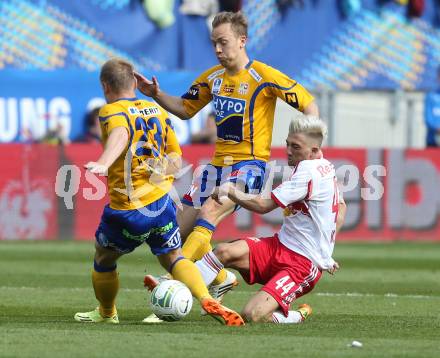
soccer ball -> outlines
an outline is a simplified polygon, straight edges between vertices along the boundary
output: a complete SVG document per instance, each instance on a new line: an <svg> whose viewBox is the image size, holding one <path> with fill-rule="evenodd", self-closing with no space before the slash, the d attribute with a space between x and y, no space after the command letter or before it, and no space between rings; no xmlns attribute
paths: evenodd
<svg viewBox="0 0 440 358"><path fill-rule="evenodd" d="M177 321L183 318L191 311L193 300L190 290L182 282L175 280L166 280L161 282L153 289L150 300L150 305L153 312L156 316L165 321Z"/></svg>

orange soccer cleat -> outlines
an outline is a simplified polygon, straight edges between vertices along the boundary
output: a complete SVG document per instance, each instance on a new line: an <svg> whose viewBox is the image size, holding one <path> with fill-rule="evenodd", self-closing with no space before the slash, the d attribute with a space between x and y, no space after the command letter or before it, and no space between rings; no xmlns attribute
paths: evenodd
<svg viewBox="0 0 440 358"><path fill-rule="evenodd" d="M218 320L222 323L228 326L240 326L245 325L243 318L236 312L220 304L219 302L212 298L206 298L201 301L202 308L210 315L214 318Z"/></svg>

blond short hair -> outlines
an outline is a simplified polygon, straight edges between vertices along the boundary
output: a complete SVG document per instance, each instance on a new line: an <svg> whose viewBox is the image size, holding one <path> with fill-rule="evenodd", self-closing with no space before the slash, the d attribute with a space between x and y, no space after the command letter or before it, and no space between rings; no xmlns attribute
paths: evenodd
<svg viewBox="0 0 440 358"><path fill-rule="evenodd" d="M327 125L319 118L315 116L303 115L298 115L291 120L289 127L289 134L303 133L312 138L318 142L319 146L321 146L323 141L327 135Z"/></svg>
<svg viewBox="0 0 440 358"><path fill-rule="evenodd" d="M243 36L247 37L248 33L248 22L244 14L240 12L226 12L224 11L217 14L214 18L212 22L212 27L215 28L220 25L227 23L231 24L232 31L238 36L236 37Z"/></svg>
<svg viewBox="0 0 440 358"><path fill-rule="evenodd" d="M134 66L126 60L119 58L113 58L109 60L102 66L100 74L100 80L108 85L113 92L117 93L128 90L132 89L135 81L134 74Z"/></svg>

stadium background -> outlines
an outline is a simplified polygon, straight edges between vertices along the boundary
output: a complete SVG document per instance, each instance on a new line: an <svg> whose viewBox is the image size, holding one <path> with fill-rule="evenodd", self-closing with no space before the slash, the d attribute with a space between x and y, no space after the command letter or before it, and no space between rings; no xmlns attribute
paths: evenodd
<svg viewBox="0 0 440 358"><path fill-rule="evenodd" d="M250 21L248 50L251 56L280 69L301 82L315 94L323 117L329 124L330 133L325 154L339 167L352 163L358 173L339 172L342 182L359 175L359 184L345 186L348 211L346 223L339 239L386 240L400 239L435 240L440 239L440 228L437 221L440 199L438 188L440 161L437 149L424 150L425 128L423 120L424 92L436 88L436 69L440 59L440 39L435 1L426 1L423 17L408 20L405 7L391 1L379 6L376 0L364 1L361 9L345 17L334 1L304 1L304 6L279 7L274 0L248 0L241 4ZM103 101L98 78L99 67L109 57L120 56L130 59L146 76L157 75L163 89L175 95L183 94L199 72L216 63L210 42L206 16L182 14L177 0L172 11L174 22L163 29L151 20L156 14L139 1L117 0L97 0L80 2L8 0L0 2L0 161L2 169L0 180L0 239L92 239L106 198L96 194L96 186L87 181L83 172L74 173L69 187L55 189L56 174L62 165L76 165L81 169L83 163L98 156L101 149L98 144L75 143L84 133L86 112ZM215 237L220 239L271 233L280 223L280 212L259 216L240 210L219 227ZM213 148L190 145L190 136L202 127L210 108L206 108L189 122L172 118L184 150L185 163L196 166L209 160ZM273 160L285 164L283 145L291 108L281 102L277 107L273 144ZM365 178L367 165L384 165L388 175L371 174L387 189L380 201L362 201L362 190L374 190ZM53 128L60 128L65 145L39 144ZM190 170L177 183L178 192L182 195L191 178ZM57 192L63 195L63 191L74 191L71 208Z"/></svg>
<svg viewBox="0 0 440 358"><path fill-rule="evenodd" d="M243 10L250 19L249 51L251 56L280 69L306 85L317 98L323 118L329 123L330 135L323 153L335 164L344 187L359 174L359 181L344 194L349 209L343 231L338 236L334 256L342 268L335 276L324 275L315 291L296 302L311 304L314 314L304 325L247 325L239 329L228 329L199 314L197 305L183 321L160 325L141 325L141 320L151 313L142 280L144 272L163 275L163 270L145 246L118 261L121 284L118 300L119 326L77 324L73 319L74 312L91 309L96 302L90 280L94 249L92 239L106 198L99 194L104 182L87 177L81 166L99 155L102 147L97 143L76 143L85 131L85 113L102 102L98 76L99 66L112 55L129 58L146 76L157 75L163 89L180 96L200 71L215 63L205 16L180 14L180 0L174 1L174 24L161 30L152 20L160 5L172 4L172 0L146 0L148 13L140 0L0 0L0 357L143 357L227 357L439 357L440 252L438 214L440 206L440 149L425 149L424 101L426 92L437 88L436 69L440 63L439 0L414 1L426 5L422 16L408 19L403 0L242 0ZM279 211L261 217L242 210L218 226L216 239L271 233L279 227L281 216ZM214 147L190 144L190 136L205 126L210 107L189 122L172 118L183 146L185 164L198 165L209 160ZM285 164L284 141L291 109L281 103L277 107L272 156L278 166ZM227 306L239 310L258 288L242 283L224 298ZM366 193L375 193L382 183L385 192L380 200L362 200ZM56 185L57 174L62 165L71 185ZM181 195L191 180L190 170L176 184ZM384 165L386 177L379 170L368 173L370 165ZM349 16L342 15L343 4L355 6ZM362 349L351 346L354 339L363 343ZM164 25L173 17L157 18ZM58 141L50 136L55 130Z"/></svg>

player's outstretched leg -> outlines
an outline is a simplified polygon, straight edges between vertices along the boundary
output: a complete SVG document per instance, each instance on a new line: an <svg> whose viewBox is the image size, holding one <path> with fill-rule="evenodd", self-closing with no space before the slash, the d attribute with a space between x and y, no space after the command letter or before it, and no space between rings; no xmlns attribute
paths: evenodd
<svg viewBox="0 0 440 358"><path fill-rule="evenodd" d="M232 290L235 287L239 284L235 274L233 272L226 270L224 270L226 274L226 278L219 284L215 284L215 280L209 287L209 292L213 298L214 298L220 302L222 302L225 294Z"/></svg>
<svg viewBox="0 0 440 358"><path fill-rule="evenodd" d="M212 250L210 243L215 226L206 220L202 219L198 219L193 230L187 238L182 248L182 252L183 256L193 261L196 261L202 258L204 254Z"/></svg>
<svg viewBox="0 0 440 358"><path fill-rule="evenodd" d="M188 236L182 248L183 256L193 261L199 260L208 252L212 250L210 243L216 227L225 217L233 212L236 206L235 202L226 197L222 197L220 203L210 197L203 203L203 204L192 231Z"/></svg>
<svg viewBox="0 0 440 358"><path fill-rule="evenodd" d="M275 311L272 315L272 322L280 324L298 324L303 322L311 316L312 312L312 308L307 304L301 304L297 310L289 310L287 317L280 311Z"/></svg>
<svg viewBox="0 0 440 358"><path fill-rule="evenodd" d="M203 278L205 282L209 287L209 292L213 298L221 302L225 294L231 290L238 285L238 281L234 273L224 270L224 265L218 258L214 252L210 251L204 255L201 259L196 262L196 265L201 273ZM220 273L224 273L224 277L221 282L216 281Z"/></svg>
<svg viewBox="0 0 440 358"><path fill-rule="evenodd" d="M269 288L265 285L264 288L252 297L245 306L242 313L247 322L270 322L278 324L298 324L303 322L311 316L312 310L308 304L303 304L299 306L297 310L288 310L288 305L284 303L281 305L277 299L273 296L264 290Z"/></svg>
<svg viewBox="0 0 440 358"><path fill-rule="evenodd" d="M241 326L245 324L243 318L236 312L222 305L216 300L212 298L202 298L201 303L202 308L206 311L206 313L210 315L224 324L228 326Z"/></svg>
<svg viewBox="0 0 440 358"><path fill-rule="evenodd" d="M224 295L238 285L238 282L235 275L232 272L224 270L223 265L212 251L206 253L202 258L195 263L201 274L205 283L209 288L209 292L212 297L218 301L222 302ZM219 284L214 284L215 279L220 271L225 271L225 277L223 281ZM201 314L205 316L206 312L202 307Z"/></svg>
<svg viewBox="0 0 440 358"><path fill-rule="evenodd" d="M188 212L191 218L188 222L181 211L180 216L179 225L181 222L185 229L182 236L188 236L182 248L183 256L193 261L200 260L204 255L213 250L210 244L215 226L211 223L217 221L217 216L224 215L223 210L227 213L232 211L235 204L226 203L225 205L218 205L212 199L208 199L201 213L201 218L194 220L198 213L193 207L185 207L184 211ZM221 300L225 293L229 291L227 288L219 297L217 294L221 292L230 285L230 281L231 273L225 269L221 269L210 286L210 293L216 300ZM189 221L192 223L191 227L194 226L193 230L189 230L190 226L188 224ZM206 216L208 212L213 216ZM207 285L211 284L210 281Z"/></svg>
<svg viewBox="0 0 440 358"><path fill-rule="evenodd" d="M182 256L178 256L171 264L168 271L172 274L173 278L182 282L188 287L195 298L198 299L203 308L205 309L208 314L219 320L224 324L230 326L235 326L244 325L244 321L238 313L222 305L217 301L211 297L200 273L195 264Z"/></svg>
<svg viewBox="0 0 440 358"><path fill-rule="evenodd" d="M297 310L301 315L302 319L302 322L306 320L307 319L311 316L313 311L312 310L311 306L310 306L307 304L303 304L299 306Z"/></svg>
<svg viewBox="0 0 440 358"><path fill-rule="evenodd" d="M167 274L168 275L157 276L151 275L149 274L144 276L144 287L150 291L154 291L152 290L161 282L167 280L173 279L171 275Z"/></svg>
<svg viewBox="0 0 440 358"><path fill-rule="evenodd" d="M148 275L147 274L144 278L144 287L148 289L151 292L160 282L160 276ZM152 313L141 321L144 323L163 323L164 321L158 317L153 313Z"/></svg>
<svg viewBox="0 0 440 358"><path fill-rule="evenodd" d="M243 320L239 314L219 304L225 293L230 290L238 284L236 277L233 273L228 271L232 275L226 281L223 289L220 287L215 287L214 296L212 293L213 298L218 297L220 298L214 302L210 299L204 299L202 302L202 315L211 314L215 318L220 317L220 322L229 325L242 325ZM144 286L151 291L160 283L160 279L152 275L146 275L144 278ZM164 322L153 313L143 320L144 323L161 323ZM206 305L210 311L209 314L204 308ZM211 287L208 292L211 293Z"/></svg>
<svg viewBox="0 0 440 358"><path fill-rule="evenodd" d="M226 279L221 284L217 285L211 284L209 287L209 294L215 299L221 303L224 297L224 295L230 291L239 284L239 283L234 273L225 270L227 275ZM167 277L163 276L145 275L144 280L144 287L151 291L163 280L168 279ZM160 323L164 321L160 319L153 313L151 314L142 321L145 323ZM206 316L207 312L201 307L201 314Z"/></svg>

